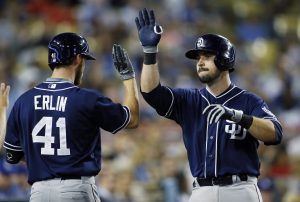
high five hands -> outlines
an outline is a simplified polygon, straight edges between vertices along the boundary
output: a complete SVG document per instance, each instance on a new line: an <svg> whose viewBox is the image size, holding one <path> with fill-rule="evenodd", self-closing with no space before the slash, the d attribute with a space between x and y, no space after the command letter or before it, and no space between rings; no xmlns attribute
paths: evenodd
<svg viewBox="0 0 300 202"><path fill-rule="evenodd" d="M126 50L119 45L114 43L112 51L113 63L122 81L123 80L127 80L135 77L135 73L133 67Z"/></svg>
<svg viewBox="0 0 300 202"><path fill-rule="evenodd" d="M158 52L158 48L157 46L160 40L163 30L161 26L157 24L153 10L148 11L145 7L144 9L139 12L139 16L135 18L136 25L138 30L139 39L143 48L144 53L156 53Z"/></svg>

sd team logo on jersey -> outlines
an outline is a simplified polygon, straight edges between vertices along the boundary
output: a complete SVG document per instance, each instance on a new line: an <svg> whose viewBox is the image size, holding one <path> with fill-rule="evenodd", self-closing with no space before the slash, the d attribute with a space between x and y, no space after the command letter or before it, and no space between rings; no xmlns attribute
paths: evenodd
<svg viewBox="0 0 300 202"><path fill-rule="evenodd" d="M225 125L225 132L230 135L230 139L239 140L241 140L245 139L247 132L247 130L234 122L229 120L226 120L226 123L229 123Z"/></svg>

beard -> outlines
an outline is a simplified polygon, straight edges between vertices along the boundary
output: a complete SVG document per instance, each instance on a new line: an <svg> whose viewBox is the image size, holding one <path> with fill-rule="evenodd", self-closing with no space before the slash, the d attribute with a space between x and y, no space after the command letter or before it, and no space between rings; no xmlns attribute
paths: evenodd
<svg viewBox="0 0 300 202"><path fill-rule="evenodd" d="M217 70L213 72L212 73L201 76L199 76L199 80L203 83L207 84L211 83L216 80L216 79L220 77L221 73L221 71Z"/></svg>
<svg viewBox="0 0 300 202"><path fill-rule="evenodd" d="M82 78L82 73L83 75L82 68L83 70L82 65L83 64L80 64L76 71L75 75L74 84L77 86L81 84Z"/></svg>

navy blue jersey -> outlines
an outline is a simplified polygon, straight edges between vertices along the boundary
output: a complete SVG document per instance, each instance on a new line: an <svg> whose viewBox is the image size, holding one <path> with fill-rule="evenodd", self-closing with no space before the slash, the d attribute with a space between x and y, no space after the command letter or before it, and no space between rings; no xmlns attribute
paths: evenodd
<svg viewBox="0 0 300 202"><path fill-rule="evenodd" d="M247 130L243 128L239 125L229 120L220 120L216 123L208 125L207 116L202 114L204 108L211 104L221 104L234 109L241 110L246 114L265 119L269 119L273 122L277 132L277 141L264 144L277 144L281 141L282 135L282 128L276 117L269 110L265 102L260 98L254 94L239 88L233 85L225 92L219 96L215 96L209 92L206 88L200 89L174 89L160 85L150 92L142 94L145 99L160 115L175 121L181 126L183 133L183 140L186 148L192 176L203 178L217 176L223 176L227 174L246 174L258 177L260 165L257 150L259 144L258 140L249 134Z"/></svg>
<svg viewBox="0 0 300 202"><path fill-rule="evenodd" d="M97 175L101 167L101 149L100 128L110 132L115 133L128 125L130 118L130 113L128 108L120 104L114 103L108 98L95 91L86 89L80 88L67 81L61 80L48 79L46 82L40 84L22 95L15 103L9 117L7 127L7 133L4 146L8 150L24 152L29 172L28 182L32 184L33 182L67 175L70 176L90 176Z"/></svg>

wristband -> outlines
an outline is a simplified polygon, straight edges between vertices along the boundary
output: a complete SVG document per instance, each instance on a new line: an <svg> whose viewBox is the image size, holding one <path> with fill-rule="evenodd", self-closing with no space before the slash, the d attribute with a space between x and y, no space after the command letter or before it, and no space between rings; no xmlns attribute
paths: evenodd
<svg viewBox="0 0 300 202"><path fill-rule="evenodd" d="M243 127L243 128L248 129L250 128L253 122L253 116L251 116L243 114L241 119L240 122L237 123Z"/></svg>
<svg viewBox="0 0 300 202"><path fill-rule="evenodd" d="M154 53L144 53L144 62L142 62L146 65L149 65L156 64L156 55L158 54Z"/></svg>
<svg viewBox="0 0 300 202"><path fill-rule="evenodd" d="M158 46L143 46L143 52L146 53L157 53L158 51Z"/></svg>

